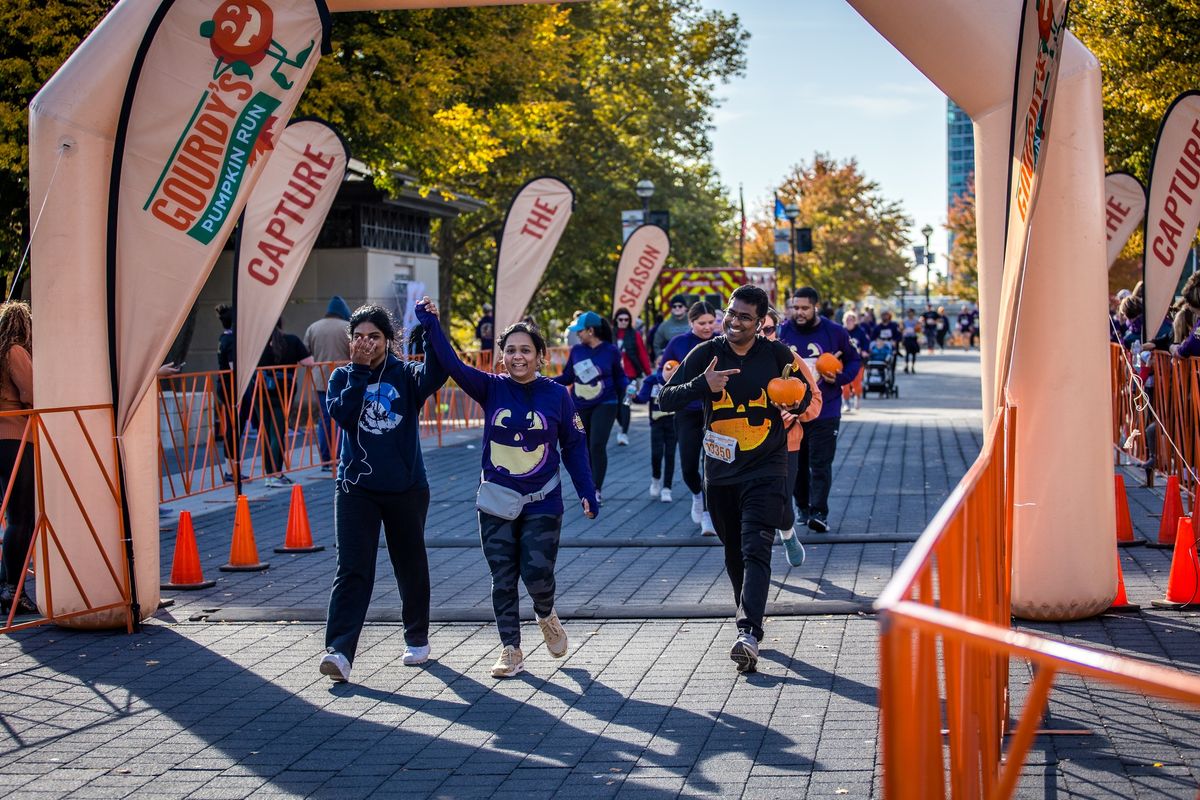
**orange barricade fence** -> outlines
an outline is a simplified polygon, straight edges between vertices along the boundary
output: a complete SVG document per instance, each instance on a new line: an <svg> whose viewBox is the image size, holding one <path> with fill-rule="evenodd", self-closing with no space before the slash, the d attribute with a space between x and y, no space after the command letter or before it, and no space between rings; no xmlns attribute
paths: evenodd
<svg viewBox="0 0 1200 800"><path fill-rule="evenodd" d="M881 707L885 796L889 798L1010 798L1044 713L1056 673L1070 673L1153 695L1200 706L1200 677L1015 631L1011 627L1010 581L1016 408L1010 405L990 425L979 457L928 526L875 604L880 615ZM1012 658L1025 659L1034 669L1034 680L1014 729L1009 726L1009 677Z"/></svg>
<svg viewBox="0 0 1200 800"><path fill-rule="evenodd" d="M6 575L6 580L15 581L17 599L26 591L36 599L41 610L35 619L24 615L18 623L16 601L0 619L0 634L114 609L124 609L128 633L134 630L127 556L123 540L115 554L108 552L101 542L96 523L80 500L84 486L100 484L108 489L118 526L123 524L124 506L118 478L103 461L102 450L113 457L109 464L115 464L116 438L112 405L85 406L2 412L0 418L21 425L21 439L12 441L16 446L12 470L1 476L5 482L0 509L9 529L19 538L19 529L28 522L29 543L5 542L6 546L21 547L19 576ZM82 607L65 614L54 614L54 569L44 574L35 574L39 560L44 565L53 560L59 563L82 603ZM77 569L84 566L91 572L107 573L120 599L106 604L98 604L89 597ZM48 479L65 489L74 501L54 519L47 512L44 499ZM68 555L60 537L63 532L81 526L88 532L83 545ZM104 439L97 439L92 431L103 430Z"/></svg>
<svg viewBox="0 0 1200 800"><path fill-rule="evenodd" d="M160 499L164 502L233 486L235 470L240 469L243 483L281 473L336 463L339 437L336 423L323 417L319 398L336 363L330 362L311 366L259 367L241 405L241 413L238 419L233 402L233 377L229 371L187 373L159 379L160 456ZM426 401L419 425L420 435L442 444L443 433L478 428L483 422L482 409L451 381ZM543 375L558 375L567 359L568 347L549 348ZM465 351L461 358L469 365L490 371L494 364L491 351ZM240 464L232 458L235 432L239 432ZM323 432L330 456L323 459L319 442ZM420 361L422 356L407 356L409 360Z"/></svg>
<svg viewBox="0 0 1200 800"><path fill-rule="evenodd" d="M1200 359L1175 358L1164 352L1151 352L1148 364L1134 366L1130 353L1117 343L1110 346L1113 390L1113 442L1118 449L1137 462L1164 474L1178 476L1182 490L1196 501L1198 466L1200 459Z"/></svg>

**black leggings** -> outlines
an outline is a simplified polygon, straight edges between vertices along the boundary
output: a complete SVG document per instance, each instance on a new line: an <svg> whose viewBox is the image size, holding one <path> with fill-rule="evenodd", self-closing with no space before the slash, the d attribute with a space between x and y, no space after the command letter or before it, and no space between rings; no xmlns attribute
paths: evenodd
<svg viewBox="0 0 1200 800"><path fill-rule="evenodd" d="M430 601L430 582L424 532L430 493L425 487L399 492L378 492L353 486L335 490L334 522L337 545L337 566L329 604L325 643L353 662L374 587L381 522L384 529L388 552L400 591L405 643L414 647L428 644Z"/></svg>
<svg viewBox="0 0 1200 800"><path fill-rule="evenodd" d="M17 453L22 442L18 439L0 439L0 500L11 478L14 482L6 513L8 522L3 539L3 558L0 570L2 581L6 586L15 586L19 583L32 538L36 519L33 450L33 443L27 441L20 465L15 470Z"/></svg>
<svg viewBox="0 0 1200 800"><path fill-rule="evenodd" d="M651 455L652 477L663 481L663 488L671 489L675 468L675 459L677 444L677 440L673 417L660 417L651 422Z"/></svg>
<svg viewBox="0 0 1200 800"><path fill-rule="evenodd" d="M700 494L703 489L700 465L704 432L704 415L702 410L684 410L675 413L675 427L679 449L681 474L686 485L693 494Z"/></svg>
<svg viewBox="0 0 1200 800"><path fill-rule="evenodd" d="M595 485L598 491L602 488L607 469L607 445L616 418L618 403L610 403L593 406L578 411L584 426L589 450L591 468Z"/></svg>
<svg viewBox="0 0 1200 800"><path fill-rule="evenodd" d="M910 365L914 367L921 348L918 338L914 337L905 337L903 340L905 355L905 364L907 368Z"/></svg>
<svg viewBox="0 0 1200 800"><path fill-rule="evenodd" d="M621 432L628 433L631 422L631 407L623 403L619 403L617 407L616 421L620 428Z"/></svg>

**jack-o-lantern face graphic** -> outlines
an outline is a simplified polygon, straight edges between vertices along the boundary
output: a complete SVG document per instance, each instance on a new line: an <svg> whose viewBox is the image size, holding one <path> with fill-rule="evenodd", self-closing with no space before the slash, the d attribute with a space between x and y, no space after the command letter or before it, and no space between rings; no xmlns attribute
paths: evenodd
<svg viewBox="0 0 1200 800"><path fill-rule="evenodd" d="M575 393L578 398L586 400L591 400L599 397L604 388L604 380L600 379L594 384L575 383L573 388Z"/></svg>
<svg viewBox="0 0 1200 800"><path fill-rule="evenodd" d="M549 453L549 447L546 443L547 420L541 413L536 411L529 411L523 420L517 420L510 409L501 409L493 416L490 446L490 459L495 467L515 477L521 477L535 472L546 463Z"/></svg>
<svg viewBox="0 0 1200 800"><path fill-rule="evenodd" d="M762 389L758 397L746 403L736 405L726 389L712 405L713 417L709 427L716 433L737 439L739 451L746 452L754 450L764 443L771 432L772 420L767 414L768 402L766 391ZM751 423L752 416L758 419L757 423ZM761 408L761 412L753 411Z"/></svg>
<svg viewBox="0 0 1200 800"><path fill-rule="evenodd" d="M210 37L210 45L214 55L228 63L241 62L252 68L266 57L272 41L273 25L273 13L269 5L263 0L226 0L215 12L211 22L201 27L201 34Z"/></svg>

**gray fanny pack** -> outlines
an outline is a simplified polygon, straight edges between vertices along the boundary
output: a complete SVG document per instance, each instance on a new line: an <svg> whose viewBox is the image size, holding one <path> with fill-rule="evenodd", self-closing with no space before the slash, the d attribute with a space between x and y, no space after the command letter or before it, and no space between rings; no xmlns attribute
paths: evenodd
<svg viewBox="0 0 1200 800"><path fill-rule="evenodd" d="M557 472L538 492L523 495L512 489L481 479L477 494L476 509L506 520L517 519L526 504L542 500L552 492L559 484L559 476Z"/></svg>

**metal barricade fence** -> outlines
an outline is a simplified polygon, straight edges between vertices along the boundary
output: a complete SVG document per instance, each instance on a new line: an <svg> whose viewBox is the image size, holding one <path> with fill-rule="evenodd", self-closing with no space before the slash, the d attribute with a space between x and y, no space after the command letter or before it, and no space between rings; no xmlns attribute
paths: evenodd
<svg viewBox="0 0 1200 800"><path fill-rule="evenodd" d="M1 412L0 418L19 421L23 430L16 449L11 470L3 475L4 489L0 509L12 537L28 522L30 539L21 556L20 574L16 578L16 596L7 614L0 618L0 634L116 609L123 609L128 633L134 629L127 555L123 538L113 554L102 545L95 521L80 497L89 485L103 487L104 496L110 496L118 531L123 527L124 505L117 476L109 473L100 450L113 447L111 464L116 464L114 417L111 404ZM55 614L55 568L39 569L39 565L59 564L60 581L64 573L78 597L76 610ZM99 573L101 587L110 579L118 600L102 604L90 598L85 583L95 588L97 582L81 580L79 567L86 565L90 571ZM57 490L65 489L74 502L58 508L59 516L54 518L47 512L45 494L50 477ZM31 587L41 610L35 618L17 621L18 598ZM71 528L84 543L71 556L63 544L61 535ZM100 441L91 433L98 428L106 434ZM18 542L7 541L4 546L20 546ZM22 478L17 472L28 470Z"/></svg>
<svg viewBox="0 0 1200 800"><path fill-rule="evenodd" d="M1200 677L1012 630L1010 585L1016 408L1008 404L989 426L981 454L936 515L875 603L880 615L880 700L885 796L889 798L1010 798L1013 793L1058 673L1069 673L1200 707ZM1010 730L1009 677L1011 659L1023 658L1034 667L1034 679L1016 726Z"/></svg>
<svg viewBox="0 0 1200 800"><path fill-rule="evenodd" d="M337 361L305 366L258 367L250 387L242 399L240 418L235 417L233 379L230 371L187 373L158 379L160 434L160 500L165 502L233 486L237 469L244 483L283 473L336 463L339 438L337 424L322 414L320 396ZM483 425L483 410L451 380L425 402L419 424L420 437L434 439L440 447L446 432L468 430ZM549 348L543 374L558 375L566 361L569 348ZM491 351L467 351L461 354L465 364L481 369L494 367ZM323 458L320 441L326 440L329 457ZM422 361L422 355L406 356L407 361ZM241 459L232 458L235 443Z"/></svg>

